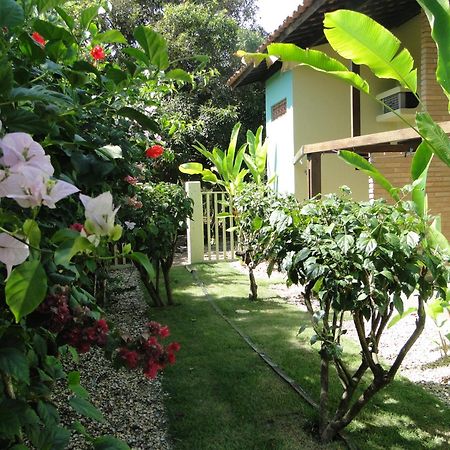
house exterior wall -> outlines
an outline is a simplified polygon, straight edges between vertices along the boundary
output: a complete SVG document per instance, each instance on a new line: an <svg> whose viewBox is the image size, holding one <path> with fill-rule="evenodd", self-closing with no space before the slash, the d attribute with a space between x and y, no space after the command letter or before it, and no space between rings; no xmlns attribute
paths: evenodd
<svg viewBox="0 0 450 450"><path fill-rule="evenodd" d="M436 121L450 121L450 116L448 112L448 100L437 83L435 76L437 58L435 44L431 37L429 24L426 17L423 13L421 16L414 19L415 33L409 33L409 42L407 36L398 35L408 49L415 45L416 54L414 56L420 68L419 76L420 80L419 89L420 96L425 108ZM428 202L430 214L441 216L442 230L446 237L450 239L450 169L443 163L435 157L429 169L427 186ZM411 157L400 154L373 154L371 158L373 162L391 182L395 186L402 186L410 182L409 174L411 161ZM380 186L373 184L372 198L386 197L386 194Z"/></svg>
<svg viewBox="0 0 450 450"><path fill-rule="evenodd" d="M294 167L293 162L295 150L294 143L293 95L293 74L291 70L287 72L278 72L267 81L266 86L266 131L269 142L269 147L267 161L268 180L277 175L273 183L273 187L277 192L286 193L293 193L295 188ZM272 121L272 107L280 102L286 99L286 113Z"/></svg>

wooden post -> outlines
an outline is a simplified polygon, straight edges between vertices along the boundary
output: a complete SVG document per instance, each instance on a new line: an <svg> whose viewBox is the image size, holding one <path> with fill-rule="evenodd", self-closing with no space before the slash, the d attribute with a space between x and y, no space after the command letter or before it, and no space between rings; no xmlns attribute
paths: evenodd
<svg viewBox="0 0 450 450"><path fill-rule="evenodd" d="M351 137L360 136L361 134L361 112L360 95L360 91L354 87L351 87ZM351 70L356 74L360 75L360 66L355 64L352 61L351 66Z"/></svg>
<svg viewBox="0 0 450 450"><path fill-rule="evenodd" d="M308 177L308 195L310 199L317 195L321 193L321 153L316 153L307 155L308 165L307 173Z"/></svg>
<svg viewBox="0 0 450 450"><path fill-rule="evenodd" d="M185 187L188 197L193 200L193 210L192 219L188 219L187 239L188 255L188 264L203 262L204 260L204 241L203 218L203 207L201 189L201 185L199 181L195 181L193 182L187 182Z"/></svg>

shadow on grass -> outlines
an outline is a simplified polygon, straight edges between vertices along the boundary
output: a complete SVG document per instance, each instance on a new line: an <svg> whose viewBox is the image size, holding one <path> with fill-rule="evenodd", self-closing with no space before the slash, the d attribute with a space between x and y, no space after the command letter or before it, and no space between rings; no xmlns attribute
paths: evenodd
<svg viewBox="0 0 450 450"><path fill-rule="evenodd" d="M182 347L177 365L165 374L164 381L170 396L168 403L171 428L178 449L285 449L342 448L342 443L322 447L302 430L312 431L317 418L316 413L271 372L232 329L213 310L201 290L193 285L192 276L184 269L174 269L174 294L182 307L155 312L155 319L170 324L174 339L181 341ZM211 297L229 318L233 321L284 370L315 398L319 396L319 358L316 349L309 345L309 331L298 337L297 331L302 323L309 323L308 315L290 305L271 301L273 294L263 282L260 286L261 301L251 302L247 300L248 285L247 278L224 264L197 267L199 277L204 283ZM377 395L348 430L349 437L360 449L448 449L450 410L429 394L412 383L399 379ZM335 402L340 394L338 380L333 376L331 397ZM239 314L235 310L247 310L248 314ZM356 359L357 351L350 358Z"/></svg>

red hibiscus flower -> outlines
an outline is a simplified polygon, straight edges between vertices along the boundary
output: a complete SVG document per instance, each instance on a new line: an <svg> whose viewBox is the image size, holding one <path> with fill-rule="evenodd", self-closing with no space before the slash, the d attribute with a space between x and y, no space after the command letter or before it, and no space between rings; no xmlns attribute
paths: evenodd
<svg viewBox="0 0 450 450"><path fill-rule="evenodd" d="M46 42L43 36L42 36L37 32L33 32L31 36L33 40L37 43L42 46L45 46Z"/></svg>
<svg viewBox="0 0 450 450"><path fill-rule="evenodd" d="M97 61L105 59L106 56L104 50L100 45L97 45L93 47L90 52L91 56Z"/></svg>
<svg viewBox="0 0 450 450"><path fill-rule="evenodd" d="M145 154L147 158L157 158L161 156L164 152L164 148L160 145L153 145L145 151Z"/></svg>

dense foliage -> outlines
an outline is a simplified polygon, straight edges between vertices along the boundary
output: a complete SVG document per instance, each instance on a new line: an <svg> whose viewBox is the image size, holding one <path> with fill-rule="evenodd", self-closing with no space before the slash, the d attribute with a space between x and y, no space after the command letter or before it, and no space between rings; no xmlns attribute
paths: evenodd
<svg viewBox="0 0 450 450"><path fill-rule="evenodd" d="M166 153L158 134L158 107L160 99L191 79L186 72L170 65L166 43L161 35L141 25L133 31L134 45L130 46L118 30L102 29L102 22L96 21L100 6L90 6L74 16L60 5L64 2L0 0L0 198L0 276L2 301L0 307L0 448L24 448L24 440L41 449L66 448L71 432L61 425L59 414L50 400L55 380L66 378L73 395L68 401L73 410L95 420L102 420L101 414L88 402L88 394L79 384L79 373L64 374L59 358L62 354L88 351L92 346L101 346L114 363L134 369L141 368L146 376L152 378L168 364L173 363L180 344L163 345L159 340L169 336L168 328L151 322L138 340L126 340L104 319L101 307L107 264L116 256L110 251L115 243L123 243L123 255L140 264L149 275L154 272L147 253L132 250L125 223L133 219L118 211L134 200L128 190L136 177L143 186L151 180L156 162L166 159ZM167 187L172 197L171 213L180 223L189 213L189 206L179 187ZM76 420L70 427L77 430L97 448L128 448L113 437L91 437ZM150 213L153 199L149 195L141 200Z"/></svg>

